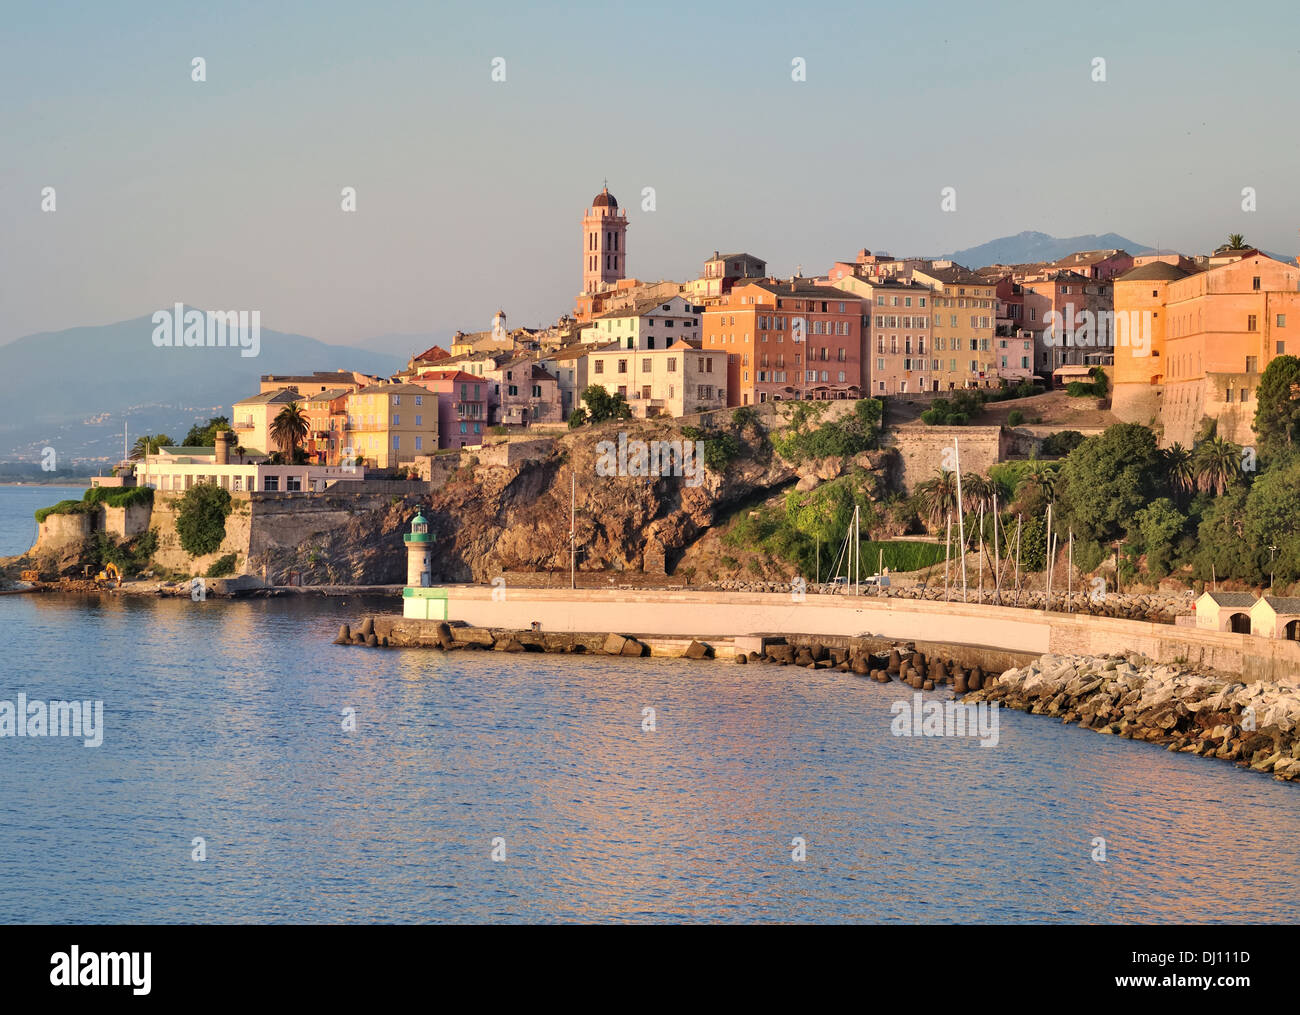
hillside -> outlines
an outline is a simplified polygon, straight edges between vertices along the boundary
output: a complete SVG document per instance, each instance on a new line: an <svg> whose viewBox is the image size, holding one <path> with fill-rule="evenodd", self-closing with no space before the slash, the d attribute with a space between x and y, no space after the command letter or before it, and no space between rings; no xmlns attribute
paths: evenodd
<svg viewBox="0 0 1300 1015"><path fill-rule="evenodd" d="M229 414L232 402L257 391L259 374L345 369L388 375L405 362L405 357L363 349L328 345L306 336L261 328L259 356L246 357L233 348L157 348L152 341L154 324L148 316L112 324L30 335L0 347L0 458L28 459L44 444L52 445L64 460L120 452L124 419L129 416L131 432L185 430L193 420L215 413Z"/></svg>

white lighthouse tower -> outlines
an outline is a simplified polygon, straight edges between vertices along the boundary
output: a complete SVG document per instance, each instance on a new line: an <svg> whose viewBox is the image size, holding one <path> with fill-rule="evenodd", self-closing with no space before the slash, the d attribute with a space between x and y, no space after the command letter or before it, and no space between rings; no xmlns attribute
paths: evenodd
<svg viewBox="0 0 1300 1015"><path fill-rule="evenodd" d="M407 553L407 584L403 591L403 617L415 619L445 620L447 616L446 589L431 587L432 557L433 539L429 532L428 522L421 512L412 521L410 533L403 535Z"/></svg>

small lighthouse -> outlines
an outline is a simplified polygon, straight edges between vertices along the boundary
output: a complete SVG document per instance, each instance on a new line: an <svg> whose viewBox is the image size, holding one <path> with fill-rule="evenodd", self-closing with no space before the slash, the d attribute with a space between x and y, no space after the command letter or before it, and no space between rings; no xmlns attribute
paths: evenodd
<svg viewBox="0 0 1300 1015"><path fill-rule="evenodd" d="M420 511L412 521L410 531L403 536L407 554L407 584L403 591L403 615L407 618L429 620L445 620L447 616L446 588L433 588L431 581L433 537L429 533L428 521Z"/></svg>
<svg viewBox="0 0 1300 1015"><path fill-rule="evenodd" d="M428 530L428 521L418 512L412 523L410 532L404 536L408 560L407 586L425 588L430 587L432 540Z"/></svg>

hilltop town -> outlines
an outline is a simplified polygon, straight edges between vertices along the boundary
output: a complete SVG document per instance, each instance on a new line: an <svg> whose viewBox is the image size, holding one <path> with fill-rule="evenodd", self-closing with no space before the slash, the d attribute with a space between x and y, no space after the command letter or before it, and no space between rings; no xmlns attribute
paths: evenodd
<svg viewBox="0 0 1300 1015"><path fill-rule="evenodd" d="M913 572L968 551L982 566L1014 556L1018 590L1024 529L1026 591L1059 554L1067 581L1104 574L1107 586L1248 587L1300 578L1300 549L1270 519L1295 430L1296 350L1287 337L1300 309L1300 267L1267 256L1236 235L1207 255L1083 249L1051 262L976 266L862 250L813 277L774 278L756 254L713 252L695 280L650 282L629 276L629 218L606 186L582 213L581 288L572 307L547 327L516 327L498 310L485 330L455 333L449 346L413 351L403 369L383 377L347 369L261 376L256 390L181 439L145 433L112 474L94 478L89 503L70 501L39 512L40 538L30 557L63 574L113 556L130 571L256 575L270 583L379 584L400 580L400 561L387 555L415 505L426 505L442 545L437 578L481 582L503 572L609 571L654 580L769 584L822 575L821 553L842 541L852 512L879 547L876 567ZM599 468L591 446L616 437L699 441L701 475L677 493L662 481L631 498L598 485ZM214 525L212 539L185 539L177 511L205 488L222 491L221 511L246 521ZM1166 621L1179 611L1181 598L1149 609ZM1264 433L1257 432L1259 399L1267 391Z"/></svg>

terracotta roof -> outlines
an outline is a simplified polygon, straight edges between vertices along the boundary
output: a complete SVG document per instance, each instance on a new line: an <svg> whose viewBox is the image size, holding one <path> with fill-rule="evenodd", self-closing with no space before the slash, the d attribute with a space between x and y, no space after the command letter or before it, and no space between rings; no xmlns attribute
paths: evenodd
<svg viewBox="0 0 1300 1015"><path fill-rule="evenodd" d="M1191 273L1184 269L1172 264L1161 261L1155 261L1135 268L1117 277L1114 281L1170 281L1185 278Z"/></svg>
<svg viewBox="0 0 1300 1015"><path fill-rule="evenodd" d="M273 392L265 392L244 399L232 404L237 405L283 403L302 401L308 397L286 387Z"/></svg>

